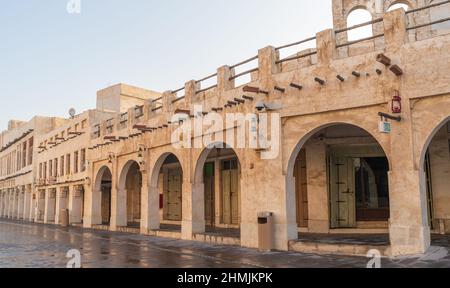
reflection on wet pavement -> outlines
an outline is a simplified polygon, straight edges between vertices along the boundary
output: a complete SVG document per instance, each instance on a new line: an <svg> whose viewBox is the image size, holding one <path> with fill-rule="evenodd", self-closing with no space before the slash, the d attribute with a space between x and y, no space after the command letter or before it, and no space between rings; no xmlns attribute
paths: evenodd
<svg viewBox="0 0 450 288"><path fill-rule="evenodd" d="M198 242L182 241L138 235L77 228L63 228L56 226L18 222L7 220L0 220L0 267L23 267L62 268L67 266L66 252L72 249L77 249L81 252L82 268L110 268L115 267L138 268L255 268L263 267L288 268L348 267L365 268L368 262L368 258L358 257L328 256L285 252L260 253L256 250L237 247L221 246L214 246ZM432 257L388 259L382 259L382 267L450 267L450 258L445 247L434 251ZM433 239L440 245L449 245L449 238L445 237Z"/></svg>

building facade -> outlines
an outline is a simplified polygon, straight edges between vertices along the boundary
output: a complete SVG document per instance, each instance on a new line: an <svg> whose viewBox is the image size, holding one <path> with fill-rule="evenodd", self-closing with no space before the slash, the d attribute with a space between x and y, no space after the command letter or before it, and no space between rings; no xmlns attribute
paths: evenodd
<svg viewBox="0 0 450 288"><path fill-rule="evenodd" d="M36 199L35 190L37 149L36 148L36 138L54 129L63 123L64 119L44 117L34 117L31 121L27 122L17 121L11 120L8 125L8 130L2 132L0 141L1 146L0 153L0 212L3 217L14 219L30 220L34 219L34 204Z"/></svg>
<svg viewBox="0 0 450 288"><path fill-rule="evenodd" d="M333 4L334 28L320 32L314 38L280 47L267 47L259 50L258 55L236 65L220 67L216 73L199 81L192 80L178 90L165 92L161 95L149 93L138 102L124 100L125 107L113 101L103 101L102 92L98 97L98 106L116 113L108 119L94 117L100 122L85 126L89 131L80 145L62 144L80 154L71 158L85 160L79 184L83 186L83 199L72 215L87 228L105 229L256 248L258 244L258 216L262 212L273 213L273 248L282 250L352 254L365 254L370 245L321 245L322 241L300 241L306 235L320 235L320 239L345 234L357 234L368 240L387 234L388 242L378 248L383 254L391 256L422 253L430 247L432 233L450 234L450 52L450 40L448 20L450 5L431 1L378 1L334 0ZM51 181L55 175L49 173L38 177L44 184L36 188L42 195L38 211L44 211L42 221L52 222L58 210L58 191L79 178L63 178L60 187ZM347 34L360 27L347 27L347 16L360 7L370 12L372 20L360 26L371 26L372 36L352 41ZM55 171L56 160L68 152L64 151L49 155L42 151L38 163L48 163L42 170ZM305 42L315 43L314 47L286 57L281 56L284 50ZM48 134L46 147L63 139L61 130ZM392 5L400 3L408 5L408 11L400 9L389 10ZM241 66L255 62L255 69L242 71ZM234 116L224 127L216 123ZM246 83L236 84L245 76L250 77ZM213 78L214 86L204 85ZM5 207L11 202L7 196Z"/></svg>

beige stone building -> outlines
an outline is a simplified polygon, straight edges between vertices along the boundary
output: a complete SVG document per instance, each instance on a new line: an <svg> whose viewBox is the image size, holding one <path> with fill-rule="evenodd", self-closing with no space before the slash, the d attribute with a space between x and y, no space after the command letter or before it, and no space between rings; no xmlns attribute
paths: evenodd
<svg viewBox="0 0 450 288"><path fill-rule="evenodd" d="M89 136L79 145L62 144L57 153L43 152L37 156L44 163L73 151L86 149L85 170L80 178L63 178L63 181L81 180L78 184L84 187L82 206L71 214L83 218L84 227L136 233L215 243L258 248L258 213L273 212L273 249L284 250L365 255L371 247L386 255L422 254L430 246L432 233L450 234L450 57L449 2L426 1L334 0L333 5L334 28L320 32L313 38L280 47L267 47L259 50L258 55L235 65L220 67L216 73L198 81L188 81L184 87L161 94L149 93L136 102L109 98L108 93L122 95L115 86L99 93L97 109L117 112L111 118L85 126ZM44 221L51 222L61 204L45 195L38 211L44 211ZM371 21L349 28L346 21L354 9L365 8L371 15ZM315 43L315 47L286 57L281 56L284 51L307 42ZM371 27L371 35L358 40L349 40L349 33L366 26ZM230 115L243 115L245 121L232 121L223 127L216 126L217 115L224 120ZM264 130L266 117L271 118L268 139L261 139L256 132ZM187 144L205 141L220 145L192 148ZM47 173L42 179L45 189L55 189ZM389 8L398 3L408 4L408 11ZM67 128L46 136L47 144ZM199 130L176 134L184 127L199 127ZM237 84L244 76L251 76L247 83ZM242 71L242 67L253 63L255 68ZM240 141L247 143L243 148L236 144ZM362 241L349 241L353 236Z"/></svg>
<svg viewBox="0 0 450 288"><path fill-rule="evenodd" d="M0 152L0 216L9 218L29 220L34 219L34 214L33 209L36 196L34 193L36 174L36 160L37 156L36 139L42 135L51 131L63 123L64 119L44 117L34 117L31 121L27 122L11 120L8 124L8 130L1 132L0 143L1 147Z"/></svg>

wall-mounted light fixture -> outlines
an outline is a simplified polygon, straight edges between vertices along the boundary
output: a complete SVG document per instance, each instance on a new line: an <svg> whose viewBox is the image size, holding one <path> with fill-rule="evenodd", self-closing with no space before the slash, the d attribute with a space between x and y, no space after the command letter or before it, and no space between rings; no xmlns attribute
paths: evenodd
<svg viewBox="0 0 450 288"><path fill-rule="evenodd" d="M394 95L392 99L392 113L396 114L400 114L402 111L402 99L398 90L395 90L394 93Z"/></svg>

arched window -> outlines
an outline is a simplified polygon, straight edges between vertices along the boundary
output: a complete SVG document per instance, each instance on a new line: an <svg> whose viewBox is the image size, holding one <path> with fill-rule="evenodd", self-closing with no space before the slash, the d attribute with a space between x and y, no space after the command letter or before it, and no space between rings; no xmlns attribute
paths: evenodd
<svg viewBox="0 0 450 288"><path fill-rule="evenodd" d="M393 11L393 10L397 9L402 8L406 11L407 11L411 8L406 4L402 3L397 3L392 5L388 8L387 12Z"/></svg>
<svg viewBox="0 0 450 288"><path fill-rule="evenodd" d="M370 12L364 9L356 9L350 13L347 19L347 27L351 27L362 23L371 21L372 19ZM348 31L348 39L349 41L353 41L364 38L373 36L372 25L368 25L363 27L362 27Z"/></svg>

